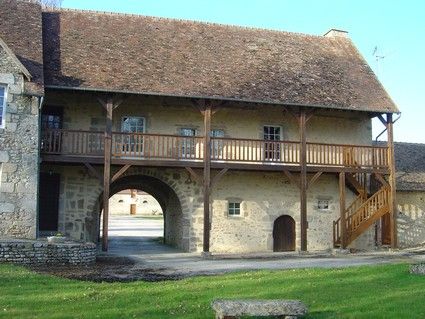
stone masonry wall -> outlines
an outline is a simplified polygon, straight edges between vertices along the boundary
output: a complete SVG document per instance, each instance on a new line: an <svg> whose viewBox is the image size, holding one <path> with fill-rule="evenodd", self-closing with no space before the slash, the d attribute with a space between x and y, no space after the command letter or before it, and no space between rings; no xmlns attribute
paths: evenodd
<svg viewBox="0 0 425 319"><path fill-rule="evenodd" d="M38 166L38 146L39 134L38 125L39 115L37 98L23 95L24 79L4 52L0 51L0 84L7 85L6 121L5 128L0 130L0 237L35 238L36 233Z"/></svg>
<svg viewBox="0 0 425 319"><path fill-rule="evenodd" d="M43 264L57 264L61 265L66 264L90 264L95 263L97 251L96 245L92 243L79 243L71 242L59 244L58 243L52 244L48 243L45 241L23 240L0 240L0 263L4 262L8 263L23 264L30 264L34 265Z"/></svg>
<svg viewBox="0 0 425 319"><path fill-rule="evenodd" d="M425 244L425 191L397 191L396 195L398 206L398 216L397 220L398 226L398 241L401 248L413 247Z"/></svg>
<svg viewBox="0 0 425 319"><path fill-rule="evenodd" d="M297 189L280 173L238 172L231 171L226 174L215 188L212 195L212 215L211 248L217 252L256 251L271 251L273 222L279 216L285 214L292 216L296 220L297 250L300 246L299 194ZM135 174L136 169L141 174L158 177L172 187L178 197L172 201L175 207L181 205L182 213L173 216L174 209L164 213L166 237L177 246L188 251L202 251L203 220L202 187L190 179L185 169L137 168L132 167L126 174ZM122 116L140 116L145 118L146 133L178 134L180 128L190 127L196 129L198 135L202 135L203 122L200 113L190 106L168 101L160 104L158 98L137 98L133 97L125 100L114 112L113 131L120 131ZM263 106L259 108L245 108L241 117L241 108L224 108L215 114L212 120L212 129L223 129L226 137L262 139L263 125L278 125L282 127L282 140L298 140L298 129L294 119L278 108L270 106ZM86 220L95 221L91 207L100 192L97 179L89 176L86 168L64 167L60 168L64 178L61 194L61 216L69 222L68 227L75 230L66 233L77 239L88 239L89 231L81 231ZM308 193L308 234L309 250L322 250L332 248L332 221L339 217L338 179L333 175L323 175ZM321 111L310 120L307 130L307 140L313 142L360 144L371 144L371 123L367 114ZM104 111L95 98L80 94L51 93L46 100L46 104L64 107L64 129L95 130L103 131L105 115ZM244 215L240 220L227 218L227 204L229 198L241 198ZM373 231L369 230L350 245L350 247L360 249L371 247L373 243ZM326 211L317 210L317 200L320 198L330 199L331 207ZM90 208L81 203L79 210L77 197L80 200L84 198L90 202ZM347 206L354 198L347 188ZM92 187L82 187L84 181L92 183ZM81 226L75 227L77 219ZM75 202L74 206L70 206L70 202ZM67 191L71 185L72 191Z"/></svg>

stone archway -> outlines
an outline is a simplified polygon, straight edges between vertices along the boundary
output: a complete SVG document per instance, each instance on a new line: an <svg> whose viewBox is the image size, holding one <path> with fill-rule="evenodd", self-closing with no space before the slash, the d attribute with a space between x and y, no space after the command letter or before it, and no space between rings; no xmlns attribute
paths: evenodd
<svg viewBox="0 0 425 319"><path fill-rule="evenodd" d="M127 175L120 178L113 182L110 187L110 197L123 190L130 189L135 189L143 191L153 196L158 202L162 209L164 218L164 239L165 243L187 250L188 243L184 242L188 234L184 235L185 225L183 216L182 207L179 197L174 189L167 183L160 179L152 176L140 174L133 175ZM100 215L103 209L103 192L99 196L97 214L98 212L98 231L95 237L98 237L100 229Z"/></svg>

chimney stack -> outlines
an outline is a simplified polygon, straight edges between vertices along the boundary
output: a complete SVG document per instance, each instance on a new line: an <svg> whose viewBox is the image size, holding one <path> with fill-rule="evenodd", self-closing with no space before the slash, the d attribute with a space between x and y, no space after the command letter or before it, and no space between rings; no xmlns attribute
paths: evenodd
<svg viewBox="0 0 425 319"><path fill-rule="evenodd" d="M340 37L349 38L348 33L347 31L335 29L331 29L323 35L326 37Z"/></svg>

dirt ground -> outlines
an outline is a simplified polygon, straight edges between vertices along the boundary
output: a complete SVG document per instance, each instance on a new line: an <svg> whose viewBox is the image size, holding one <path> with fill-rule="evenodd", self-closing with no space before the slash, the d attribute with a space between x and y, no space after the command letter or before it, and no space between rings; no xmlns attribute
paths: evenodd
<svg viewBox="0 0 425 319"><path fill-rule="evenodd" d="M107 258L98 258L95 264L89 265L48 265L28 266L28 268L38 273L47 274L64 278L96 282L128 282L141 280L143 281L152 282L168 280L179 280L186 276L180 275L163 273L163 269L153 269L141 267L140 264L129 258L123 257L109 257Z"/></svg>

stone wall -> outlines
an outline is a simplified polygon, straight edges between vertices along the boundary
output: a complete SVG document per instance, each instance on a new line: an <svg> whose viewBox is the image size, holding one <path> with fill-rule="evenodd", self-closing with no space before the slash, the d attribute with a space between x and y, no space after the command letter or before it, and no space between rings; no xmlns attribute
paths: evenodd
<svg viewBox="0 0 425 319"><path fill-rule="evenodd" d="M425 191L397 191L398 215L397 221L398 225L398 241L401 248L413 247L425 244Z"/></svg>
<svg viewBox="0 0 425 319"><path fill-rule="evenodd" d="M5 128L0 128L0 237L35 238L37 223L37 196L39 147L38 146L39 136L38 123L39 119L38 104L38 98L23 95L24 79L17 68L13 65L13 61L0 50L0 84L7 85L6 121Z"/></svg>
<svg viewBox="0 0 425 319"><path fill-rule="evenodd" d="M282 173L232 172L227 173L216 186L211 196L212 215L211 248L214 252L271 251L273 246L272 232L274 220L282 215L292 216L296 223L296 249L300 248L299 190L291 184ZM167 206L164 212L166 241L187 251L201 251L203 235L203 211L202 186L193 181L185 170L179 168L171 169L131 167L125 175L153 176L170 186L174 195L167 200ZM92 226L97 223L96 203L101 193L99 181L92 177L84 167L43 166L43 170L59 171L62 175L60 206L60 230L75 239L95 240L98 230ZM122 116L144 116L146 123L145 131L149 133L178 134L180 128L190 127L196 129L198 135L203 135L203 122L201 114L185 102L174 100L161 101L157 98L133 97L127 99L114 111L113 130L120 131ZM277 125L282 127L282 140L298 140L298 128L294 119L279 108L271 106L244 109L236 108L223 108L213 116L212 129L223 129L226 137L262 139L263 125ZM321 176L308 195L308 250L324 250L332 248L332 222L339 217L338 179L331 174ZM307 140L314 142L359 144L371 144L371 122L367 114L328 111L324 110L317 113L308 124ZM45 104L64 107L64 129L93 130L104 130L105 120L104 110L95 98L78 93L74 94L50 92ZM227 217L227 205L230 198L241 199L244 215L239 218ZM351 248L366 249L374 245L372 228L352 243ZM330 209L320 211L316 206L319 198L330 199ZM347 189L347 206L354 198L353 194ZM88 221L91 225L89 231L85 225Z"/></svg>
<svg viewBox="0 0 425 319"><path fill-rule="evenodd" d="M132 198L129 192L115 194L111 197L109 203L110 211L111 215L130 215L130 205L134 203L136 206L136 215L162 215L162 209L156 199L150 195L144 194L137 194L135 199Z"/></svg>
<svg viewBox="0 0 425 319"><path fill-rule="evenodd" d="M140 97L129 97L113 112L113 131L120 131L122 118L126 116L136 116L145 118L146 126L145 133L170 134L179 134L180 128L194 128L199 136L203 136L203 119L201 113L187 103L176 100L165 101L160 102L158 98ZM220 129L224 131L225 137L263 139L263 125L273 125L282 126L282 140L299 140L297 122L289 115L284 113L282 108L264 105L256 108L251 107L242 109L236 105L220 109L212 118L212 129ZM309 122L307 129L307 140L313 142L338 143L370 145L372 140L371 121L367 114L332 111L319 111ZM96 98L77 93L49 92L45 104L63 107L64 113L64 129L103 131L105 124L105 111Z"/></svg>
<svg viewBox="0 0 425 319"><path fill-rule="evenodd" d="M296 249L300 250L300 235L299 191L282 173L239 172L231 171L224 175L215 187L211 196L212 209L211 252L264 252L273 250L273 222L281 215L290 215L296 221ZM201 251L203 234L203 209L202 186L193 181L185 170L177 168L173 169L131 167L122 178L133 176L139 177L148 176L154 177L165 183L173 190L172 195L168 194L164 215L165 231L165 238L167 242L186 251ZM59 230L74 239L81 240L96 240L99 208L97 205L101 192L99 181L89 175L88 169L82 167L50 166L43 165L42 171L51 170L61 173L60 222ZM323 174L308 192L308 251L327 250L333 248L332 223L339 215L338 180L334 174ZM351 244L349 248L362 249L371 249L374 244L374 233L372 228ZM238 199L242 204L242 217L228 217L228 201ZM329 209L322 210L317 207L319 198L329 200ZM354 200L354 196L347 188L347 204ZM147 191L141 183L141 190Z"/></svg>
<svg viewBox="0 0 425 319"><path fill-rule="evenodd" d="M70 242L59 244L58 243L52 244L45 242L47 241L23 240L0 240L0 263L4 262L20 264L31 264L35 265L40 264L91 264L95 262L97 250L96 245L92 243L82 243Z"/></svg>

